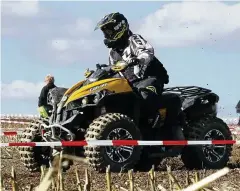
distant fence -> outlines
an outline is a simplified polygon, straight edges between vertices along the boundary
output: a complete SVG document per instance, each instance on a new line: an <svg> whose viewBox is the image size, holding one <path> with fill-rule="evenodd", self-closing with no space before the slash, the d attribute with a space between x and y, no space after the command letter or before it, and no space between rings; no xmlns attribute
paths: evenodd
<svg viewBox="0 0 240 191"><path fill-rule="evenodd" d="M23 120L27 120L36 119L40 117L40 115L24 114L1 114L1 121L4 120L18 120L22 119ZM236 117L223 118L219 117L223 120L228 124L231 125L237 125L239 121L239 119L240 118Z"/></svg>
<svg viewBox="0 0 240 191"><path fill-rule="evenodd" d="M12 119L35 119L40 117L40 115L36 115L28 114L29 115L23 114L1 114L1 120Z"/></svg>
<svg viewBox="0 0 240 191"><path fill-rule="evenodd" d="M30 124L30 122L31 120L40 118L40 116L38 115L34 115L28 114L30 115L16 114L1 114L1 123L6 124L20 124L24 125ZM220 118L228 124L231 131L233 135L240 135L240 126L238 126L238 118ZM1 130L0 133L0 135L12 135L16 134L16 129L13 128L7 128L8 131L11 131L6 133ZM22 128L18 128L17 130L18 130L17 134L18 134L23 130Z"/></svg>

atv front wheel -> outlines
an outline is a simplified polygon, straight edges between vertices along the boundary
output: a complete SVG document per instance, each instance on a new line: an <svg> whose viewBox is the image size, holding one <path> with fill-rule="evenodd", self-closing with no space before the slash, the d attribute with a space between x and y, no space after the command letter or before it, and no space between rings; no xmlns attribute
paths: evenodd
<svg viewBox="0 0 240 191"><path fill-rule="evenodd" d="M23 146L19 147L20 156L21 160L26 168L31 172L39 172L40 170L40 166L42 165L46 165L44 166L49 167L49 159L48 159L50 152L50 147L38 147ZM43 141L41 136L40 133L38 125L31 125L25 129L22 133L20 140L20 142L41 142Z"/></svg>
<svg viewBox="0 0 240 191"><path fill-rule="evenodd" d="M182 160L186 167L190 169L199 169L203 168L214 169L219 169L224 167L227 163L231 154L232 149L232 145L205 145L195 146L197 145L192 146L188 146L184 147L182 154ZM216 117L207 117L188 125L190 126L185 131L185 135L188 140L232 140L232 136L229 128L226 123L220 119Z"/></svg>
<svg viewBox="0 0 240 191"><path fill-rule="evenodd" d="M139 146L85 146L85 155L89 161L89 166L95 170L101 172L105 170L108 165L110 165L110 170L113 172L118 172L127 170L132 169L139 160L141 155L142 148ZM133 121L127 116L119 113L109 113L104 115L103 115L94 120L88 129L85 137L86 141L93 140L141 140L141 134L139 130L135 125Z"/></svg>

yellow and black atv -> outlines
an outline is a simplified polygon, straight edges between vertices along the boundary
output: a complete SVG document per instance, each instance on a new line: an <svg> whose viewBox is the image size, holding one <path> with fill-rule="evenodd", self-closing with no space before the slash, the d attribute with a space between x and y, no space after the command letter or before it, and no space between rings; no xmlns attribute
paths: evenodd
<svg viewBox="0 0 240 191"><path fill-rule="evenodd" d="M141 97L125 77L123 72L128 66L125 62L119 61L115 66L97 65L96 71L90 71L86 72L86 79L77 83L69 89L55 88L49 94L49 103L52 104L53 108L48 124L36 125L32 125L25 130L21 139L22 142L29 142L44 141L48 142L55 141L104 140L159 140L172 139L166 135L168 127L164 125L168 117L168 106L173 100L163 98L170 94L181 97L182 103L182 108L179 114L179 122L186 140L232 140L232 136L228 126L222 120L217 117L217 104L219 97L208 89L192 86L166 88L163 93L162 97L165 102L160 110L161 116L161 126L152 128L142 103ZM84 147L68 147L64 148L59 147L55 148L47 147L20 147L21 158L27 168L31 171L37 171L42 164L47 165L56 151L58 152L64 149L65 153L81 156L83 155L87 157L91 167L98 171L104 170L109 164L112 171L118 171L131 169L140 164L145 165L151 158L160 157L176 156L180 153L174 152L175 145L166 147L160 146L86 146ZM225 166L229 159L232 149L232 145L199 145L197 146L189 146L183 147L180 154L186 167L191 168L221 168ZM40 132L44 129L44 133Z"/></svg>

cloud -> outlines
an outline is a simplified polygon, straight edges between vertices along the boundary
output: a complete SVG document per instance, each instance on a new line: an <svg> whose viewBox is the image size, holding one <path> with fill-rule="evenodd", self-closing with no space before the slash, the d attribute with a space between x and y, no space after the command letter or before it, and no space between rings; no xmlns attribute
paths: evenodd
<svg viewBox="0 0 240 191"><path fill-rule="evenodd" d="M55 39L51 40L50 46L51 52L54 55L56 60L61 61L67 63L71 63L75 62L79 60L84 61L82 60L91 58L91 54L96 53L97 48L103 43L98 40L95 40L82 38L82 39L69 38L67 39Z"/></svg>
<svg viewBox="0 0 240 191"><path fill-rule="evenodd" d="M60 51L65 51L71 48L69 47L71 46L68 40L64 39L54 39L56 40L52 40L51 43L52 48L57 50Z"/></svg>
<svg viewBox="0 0 240 191"><path fill-rule="evenodd" d="M77 36L84 34L85 34L85 35L93 32L94 23L91 19L87 18L77 18L75 22L73 24L67 25L65 26L66 32L67 30L69 34L73 36Z"/></svg>
<svg viewBox="0 0 240 191"><path fill-rule="evenodd" d="M21 80L15 80L10 83L6 84L7 83L1 83L1 97L4 99L36 99L40 94L40 92L42 88L44 85L45 84L41 82L37 83L34 83Z"/></svg>
<svg viewBox="0 0 240 191"><path fill-rule="evenodd" d="M32 16L36 15L39 11L39 2L37 0L25 1L24 1L19 0L15 2L13 1L3 1L2 4L2 14L5 15L19 16L24 17Z"/></svg>
<svg viewBox="0 0 240 191"><path fill-rule="evenodd" d="M85 61L90 59L90 62L95 61L92 56L93 52L98 53L97 49L102 45L104 49L102 41L98 41L98 33L94 33L94 26L95 22L91 19L87 17L77 17L67 12L64 14L58 11L45 6L38 6L38 14L34 16L30 17L15 17L9 14L4 14L2 17L2 37L8 37L5 39L19 38L20 41L24 41L24 44L22 45L25 49L26 54L35 55L41 62L49 62L59 64L70 64L79 61ZM102 56L100 52L98 56Z"/></svg>
<svg viewBox="0 0 240 191"><path fill-rule="evenodd" d="M87 18L77 18L76 21L71 24L65 25L63 28L64 31L66 31L65 35L59 35L59 37L52 37L48 44L49 51L54 55L56 60L61 62L61 61L65 63L71 63L75 62L79 60L88 59L92 57L90 55L94 52L96 53L97 48L101 46L103 42L95 38L93 34L94 31L93 22L91 19Z"/></svg>
<svg viewBox="0 0 240 191"><path fill-rule="evenodd" d="M95 24L93 20L85 17L81 17L83 18L78 18L73 22L70 24L66 24L63 28L64 31L66 31L64 35L57 37L52 38L49 44L51 49L52 54L55 55L55 59L59 61L63 61L65 63L71 63L79 61L83 61L84 62L90 59L97 59L95 58L101 56L103 52L105 47L103 45L102 39L98 39L100 33L94 32L94 26ZM95 57L91 57L94 55Z"/></svg>
<svg viewBox="0 0 240 191"><path fill-rule="evenodd" d="M147 16L142 22L138 29L138 33L140 33L154 44L158 46L165 47L180 47L197 44L198 43L211 43L211 38L218 39L228 37L235 32L240 29L240 3L232 5L228 5L220 2L183 2L181 3L170 3L164 6L157 11ZM234 36L239 39L239 34Z"/></svg>
<svg viewBox="0 0 240 191"><path fill-rule="evenodd" d="M11 39L18 38L21 45L18 42L17 46L21 46L26 54L25 56L31 55L33 57L44 63L69 64L79 62L86 62L90 63L107 60L107 50L103 43L103 37L101 33L93 30L96 23L92 18L87 17L78 17L70 12L62 12L57 9L46 6L48 4L41 4L37 1L25 2L26 1L16 2L8 1L10 2L4 2L2 20L2 38ZM218 39L224 45L228 44L232 48L237 48L240 46L236 39L240 39L239 30L240 32L240 3L232 5L228 5L218 2L190 2L172 3L170 2L154 13L149 15L144 19L132 24L133 28L137 28L136 32L141 34L155 46L168 47L180 47L204 43L211 43Z"/></svg>

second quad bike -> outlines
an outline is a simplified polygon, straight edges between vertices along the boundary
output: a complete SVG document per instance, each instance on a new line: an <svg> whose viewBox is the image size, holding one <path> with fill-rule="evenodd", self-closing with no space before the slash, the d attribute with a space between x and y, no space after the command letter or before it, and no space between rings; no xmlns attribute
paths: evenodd
<svg viewBox="0 0 240 191"><path fill-rule="evenodd" d="M119 61L116 65L112 66L102 65L97 65L96 71L88 71L86 79L77 83L69 89L55 88L49 94L49 102L52 106L51 115L47 123L30 125L23 133L21 140L22 142L47 141L45 142L58 141L97 140L114 140L118 139L125 140L170 140L174 137L168 134L166 123L168 119L169 106L178 95L182 99L182 108L179 114L179 124L186 140L232 140L232 136L228 126L224 121L217 117L217 103L220 97L210 90L201 87L193 86L173 87L165 89L161 99L164 101L160 109L161 117L161 126L153 128L143 105L143 100L132 85L125 77L123 71L129 66L123 61ZM32 172L39 170L41 165L48 165L51 161L54 155L62 150L66 153L78 156L86 156L89 162L89 166L98 171L102 171L109 165L112 172L117 172L134 168L143 162L142 166L152 158L164 157L181 155L182 160L186 167L191 169L198 168L211 168L215 169L224 167L229 160L232 149L232 145L200 145L196 146L183 146L180 151L173 146L164 147L160 146L96 146L74 147L20 147L21 158L25 166Z"/></svg>

